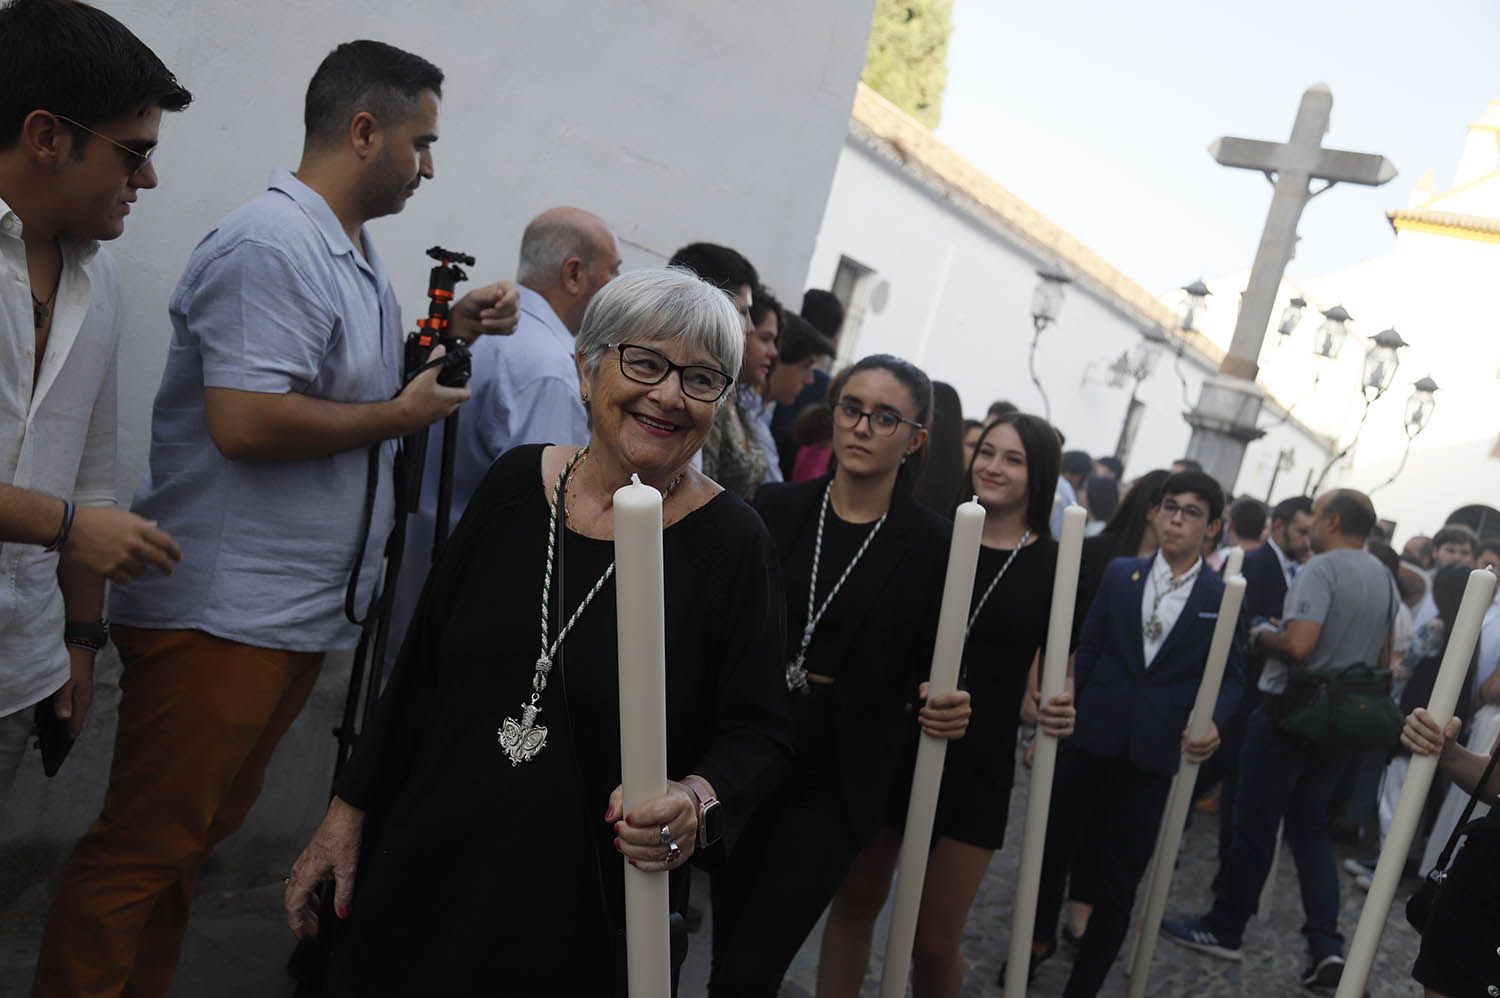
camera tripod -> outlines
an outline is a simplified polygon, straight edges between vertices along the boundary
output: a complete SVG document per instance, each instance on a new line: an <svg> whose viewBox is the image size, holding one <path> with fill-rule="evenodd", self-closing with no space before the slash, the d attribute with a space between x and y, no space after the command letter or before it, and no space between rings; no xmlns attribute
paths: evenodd
<svg viewBox="0 0 1500 998"><path fill-rule="evenodd" d="M362 628L353 658L340 723L332 730L337 742L333 779L334 788L358 738L370 725L380 694L397 587L405 551L409 517L419 510L431 426L400 439L393 467L395 519L385 547L385 565L382 580L363 619L357 616L355 605L359 571L368 538L383 442L371 445L363 536L346 591L345 617ZM429 272L428 311L405 341L402 388L424 371L439 366L438 384L448 387L465 387L472 373L472 359L466 344L451 333L451 309L456 285L469 277L459 265L475 266L474 257L434 245L425 254L439 263ZM436 565L448 538L452 499L452 481L460 412L456 409L444 419L431 563ZM322 993L325 949L319 942L299 942L288 963L288 973L298 980L296 998L314 998ZM319 921L327 931L335 923L331 888L325 884L318 899ZM440 344L446 353L432 360L431 353Z"/></svg>

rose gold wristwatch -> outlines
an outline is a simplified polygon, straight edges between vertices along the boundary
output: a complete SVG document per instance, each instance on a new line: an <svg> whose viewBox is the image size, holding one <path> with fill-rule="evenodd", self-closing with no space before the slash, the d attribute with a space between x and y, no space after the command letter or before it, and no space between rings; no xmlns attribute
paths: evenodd
<svg viewBox="0 0 1500 998"><path fill-rule="evenodd" d="M691 790L698 802L697 846L702 849L716 844L722 836L723 828L723 821L720 801L714 795L706 780L692 775L683 778L681 782Z"/></svg>

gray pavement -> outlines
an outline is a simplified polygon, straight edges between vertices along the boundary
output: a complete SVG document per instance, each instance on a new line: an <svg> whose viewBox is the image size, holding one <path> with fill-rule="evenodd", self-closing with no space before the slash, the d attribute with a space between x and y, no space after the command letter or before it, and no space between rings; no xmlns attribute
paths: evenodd
<svg viewBox="0 0 1500 998"><path fill-rule="evenodd" d="M209 871L198 899L172 998L284 998L293 992L282 970L292 942L280 918L278 881L231 888ZM1245 940L1245 961L1235 965L1192 953L1164 939L1158 944L1147 994L1159 998L1269 998L1312 994L1297 983L1306 956L1297 930L1302 916L1293 862L1286 853L1278 865L1276 893L1270 919L1253 921ZM1007 848L996 855L969 919L964 948L969 969L963 996L999 996L996 977L1007 943L1025 788L1017 787ZM0 998L25 995L44 919L48 888L44 882L15 895L0 879ZM1400 915L1405 898L1416 882L1405 881L1388 922L1370 985L1372 998L1406 998L1422 993L1408 975L1419 941ZM1198 816L1188 831L1168 910L1172 913L1200 910L1208 903L1207 887L1214 869L1215 821ZM783 998L803 998L813 993L820 927L801 950L783 989ZM704 995L708 966L708 925L694 937L680 992L685 996ZM1045 997L1059 994L1067 974L1068 960L1061 954L1042 966L1029 993ZM1343 932L1351 937L1364 898L1343 873ZM874 960L862 995L877 995L885 929L884 917L877 930ZM1125 995L1127 983L1118 963L1116 976L1102 993L1113 998ZM13 854L4 858L7 865L25 860ZM695 896L706 901L706 882Z"/></svg>

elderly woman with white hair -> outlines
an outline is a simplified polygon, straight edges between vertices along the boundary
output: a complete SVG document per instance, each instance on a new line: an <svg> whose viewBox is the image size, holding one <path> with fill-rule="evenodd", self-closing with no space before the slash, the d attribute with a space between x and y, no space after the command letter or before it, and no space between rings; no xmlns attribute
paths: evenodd
<svg viewBox="0 0 1500 998"><path fill-rule="evenodd" d="M360 740L322 824L294 866L285 897L289 923L300 938L319 932L309 898L316 885L333 879L335 913L327 994L343 996L437 994L624 994L623 856L639 868L673 878L674 910L685 901L690 856L717 843L725 824L749 812L755 788L791 752L783 674L784 604L777 558L756 513L690 466L741 366L744 330L728 296L684 271L656 268L623 275L601 290L587 309L576 344L582 394L594 431L589 445L516 447L494 463L429 578L375 722ZM634 474L663 493L669 791L626 815L621 812L612 496Z"/></svg>

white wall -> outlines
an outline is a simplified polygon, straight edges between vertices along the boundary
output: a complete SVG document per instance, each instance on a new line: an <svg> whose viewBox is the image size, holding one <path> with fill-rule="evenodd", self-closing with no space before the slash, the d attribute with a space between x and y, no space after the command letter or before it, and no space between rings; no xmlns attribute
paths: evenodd
<svg viewBox="0 0 1500 998"><path fill-rule="evenodd" d="M755 261L765 280L797 298L866 49L873 0L636 0L541 0L413 2L408 0L207 2L186 6L176 0L102 0L103 6L151 45L196 97L187 112L165 118L157 164L162 186L144 193L116 247L130 294L121 368L120 495L128 501L145 465L150 409L169 339L166 300L192 248L218 217L261 190L272 167L294 168L300 151L304 87L320 60L336 43L362 37L387 41L435 61L447 74L434 181L424 185L402 215L373 223L373 236L400 293L408 324L425 311L426 248L436 242L475 254L474 281L512 276L524 222L549 205L571 203L596 211L616 226L628 267L662 262L678 246L701 238L733 245Z"/></svg>
<svg viewBox="0 0 1500 998"><path fill-rule="evenodd" d="M992 400L1005 398L1030 411L1042 412L1041 401L1027 371L1027 358L1033 333L1030 311L1038 261L1014 243L940 197L852 137L845 142L807 278L809 286L829 286L843 254L875 270L891 287L882 312L864 315L856 343L844 347L851 357L886 351L909 358L958 390L968 416L981 417ZM1068 287L1058 321L1043 333L1036 356L1037 372L1050 400L1053 421L1067 437L1067 446L1100 455L1113 454L1128 403L1130 387L1110 387L1108 365L1143 339L1138 325L1115 307L1076 284ZM1182 416L1195 399L1207 368L1189 356L1180 363L1188 382L1187 401L1171 355L1163 357L1139 391L1146 408L1127 465L1127 477L1166 465L1185 452L1190 431ZM1236 491L1265 497L1277 453L1287 445L1296 449L1298 465L1277 479L1276 498L1297 493L1320 445L1291 426L1280 426L1249 448Z"/></svg>

